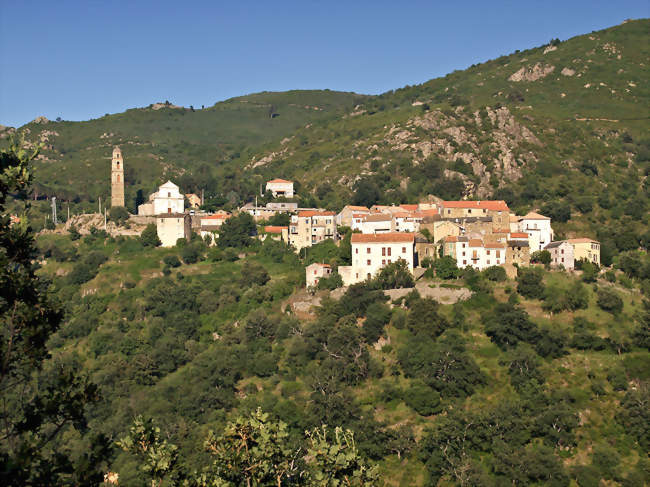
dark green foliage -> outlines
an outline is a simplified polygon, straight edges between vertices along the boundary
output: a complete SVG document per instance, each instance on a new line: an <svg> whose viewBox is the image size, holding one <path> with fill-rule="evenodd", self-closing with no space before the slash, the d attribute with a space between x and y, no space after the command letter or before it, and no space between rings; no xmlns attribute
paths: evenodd
<svg viewBox="0 0 650 487"><path fill-rule="evenodd" d="M541 213L549 217L554 221L561 222L567 222L571 217L571 212L570 205L566 203L558 201L546 203L541 209Z"/></svg>
<svg viewBox="0 0 650 487"><path fill-rule="evenodd" d="M252 241L251 236L255 234L256 228L255 223L251 215L242 211L239 215L228 218L222 225L219 231L219 239L217 239L218 246L222 248L233 248L238 249L248 247Z"/></svg>
<svg viewBox="0 0 650 487"><path fill-rule="evenodd" d="M581 283L576 281L567 288L555 285L548 286L544 289L542 308L553 313L558 313L566 310L573 311L580 309L586 309L588 306L588 292L585 286Z"/></svg>
<svg viewBox="0 0 650 487"><path fill-rule="evenodd" d="M9 149L0 151L0 319L2 325L0 335L0 398L3 405L0 415L2 430L0 437L0 484L8 486L65 484L72 478L88 484L98 484L102 479L102 463L110 453L105 437L98 435L85 437L88 446L84 454L79 455L64 446L67 441L63 438L77 435L81 438L87 431L87 408L99 399L97 386L78 373L78 365L72 357L62 357L57 361L48 361L49 353L46 344L60 326L63 315L53 304L47 292L48 283L37 277L32 260L36 254L31 231L26 226L12 225L5 207L8 194L24 194L32 180L30 163L37 153L29 154L11 139Z"/></svg>
<svg viewBox="0 0 650 487"><path fill-rule="evenodd" d="M120 206L116 207L112 207L109 211L109 217L110 221L115 222L118 226L122 226L129 218L129 214L127 209L123 207Z"/></svg>
<svg viewBox="0 0 650 487"><path fill-rule="evenodd" d="M317 289L321 289L332 290L343 286L342 278L338 272L333 272L330 276L323 278L319 279L317 286Z"/></svg>
<svg viewBox="0 0 650 487"><path fill-rule="evenodd" d="M500 266L491 266L482 271L483 276L490 281L501 282L505 281L507 278L507 276L504 268Z"/></svg>
<svg viewBox="0 0 650 487"><path fill-rule="evenodd" d="M631 435L638 443L643 452L650 451L650 389L647 383L643 383L637 388L626 393L621 403L621 409L617 416L617 420L623 425L627 433Z"/></svg>
<svg viewBox="0 0 650 487"><path fill-rule="evenodd" d="M383 303L376 302L369 305L366 311L366 319L363 325L363 336L367 343L375 343L383 333L385 327L391 319L391 311L389 307Z"/></svg>
<svg viewBox="0 0 650 487"><path fill-rule="evenodd" d="M543 273L542 269L534 267L528 268L521 267L518 269L517 282L517 292L524 297L531 299L542 299L544 291L543 277Z"/></svg>
<svg viewBox="0 0 650 487"><path fill-rule="evenodd" d="M597 305L602 309L609 312L614 314L618 314L622 311L623 307L623 302L620 296L615 291L605 287L600 287L597 292Z"/></svg>
<svg viewBox="0 0 650 487"><path fill-rule="evenodd" d="M408 268L406 261L402 259L399 259L395 262L387 265L382 268L379 274L376 278L377 283L381 289L409 288L414 286L414 279Z"/></svg>
<svg viewBox="0 0 650 487"><path fill-rule="evenodd" d="M163 263L167 266L175 268L180 266L181 262L180 261L176 255L168 255L163 258Z"/></svg>
<svg viewBox="0 0 650 487"><path fill-rule="evenodd" d="M538 331L537 327L530 319L526 311L513 305L500 303L496 307L492 314L486 317L485 322L485 327L486 333L494 343L504 350L511 347L514 347L520 342L532 343L538 338Z"/></svg>
<svg viewBox="0 0 650 487"><path fill-rule="evenodd" d="M539 369L540 365L539 358L530 347L524 345L520 345L512 352L512 359L508 364L508 371L512 385L520 394L528 391L535 392L545 383L544 377Z"/></svg>
<svg viewBox="0 0 650 487"><path fill-rule="evenodd" d="M71 225L70 226L68 230L70 237L72 241L75 241L81 238L81 236L76 227L77 226Z"/></svg>
<svg viewBox="0 0 650 487"><path fill-rule="evenodd" d="M160 240L157 233L157 229L155 224L148 224L140 236L140 240L143 246L148 247L156 247L162 244Z"/></svg>
<svg viewBox="0 0 650 487"><path fill-rule="evenodd" d="M548 266L551 262L551 253L547 250L542 250L540 251L536 251L531 254L530 259L530 263L540 263Z"/></svg>
<svg viewBox="0 0 650 487"><path fill-rule="evenodd" d="M271 279L265 268L261 265L253 262L247 261L242 268L241 277L239 281L240 286L245 287L249 287L253 285L263 286Z"/></svg>
<svg viewBox="0 0 650 487"><path fill-rule="evenodd" d="M410 387L406 390L404 395L406 404L413 409L419 414L423 416L427 416L438 413L442 410L440 394L421 381L414 381Z"/></svg>
<svg viewBox="0 0 650 487"><path fill-rule="evenodd" d="M185 245L181 249L180 254L182 259L185 264L193 264L199 261L202 256L201 252L199 250L198 246L193 243Z"/></svg>
<svg viewBox="0 0 650 487"><path fill-rule="evenodd" d="M456 264L456 260L450 256L444 256L437 260L433 263L433 267L436 276L442 279L453 279L457 278L461 274Z"/></svg>
<svg viewBox="0 0 650 487"><path fill-rule="evenodd" d="M410 309L407 320L407 327L412 333L417 335L421 334L433 338L437 337L445 331L449 326L447 319L443 316L439 314L439 304L434 300L430 298L420 299L409 305Z"/></svg>

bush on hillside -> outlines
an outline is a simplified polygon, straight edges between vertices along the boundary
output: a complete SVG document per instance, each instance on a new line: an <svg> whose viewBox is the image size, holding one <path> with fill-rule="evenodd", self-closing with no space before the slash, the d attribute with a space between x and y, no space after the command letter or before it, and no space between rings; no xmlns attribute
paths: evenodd
<svg viewBox="0 0 650 487"><path fill-rule="evenodd" d="M543 279L543 273L542 269L536 268L527 268L521 267L518 269L517 284L517 292L524 297L531 299L539 299L543 297L544 290Z"/></svg>
<svg viewBox="0 0 650 487"><path fill-rule="evenodd" d="M147 225L140 236L140 240L143 246L148 247L156 247L161 245L161 242L158 236L157 231L156 224L151 223Z"/></svg>
<svg viewBox="0 0 650 487"><path fill-rule="evenodd" d="M545 265L549 265L552 259L551 254L548 250L543 250L539 251L534 251L530 257L530 263L540 263Z"/></svg>
<svg viewBox="0 0 650 487"><path fill-rule="evenodd" d="M179 259L176 255L168 255L163 258L163 263L167 266L175 268L180 266L182 264L181 263Z"/></svg>
<svg viewBox="0 0 650 487"><path fill-rule="evenodd" d="M121 206L112 207L109 211L109 220L116 223L119 226L123 225L129 218L129 214L126 208Z"/></svg>
<svg viewBox="0 0 650 487"><path fill-rule="evenodd" d="M460 275L460 271L457 266L456 261L453 257L449 256L444 256L439 259L435 260L432 267L433 267L436 276L442 279L448 280L449 279L456 279Z"/></svg>
<svg viewBox="0 0 650 487"><path fill-rule="evenodd" d="M623 301L619 295L613 290L603 287L598 289L597 294L597 305L602 309L613 314L618 314L622 311L623 307Z"/></svg>
<svg viewBox="0 0 650 487"><path fill-rule="evenodd" d="M382 289L409 288L414 286L415 282L411 273L408 268L408 265L406 261L400 258L396 262L389 264L382 268L376 279L378 286Z"/></svg>

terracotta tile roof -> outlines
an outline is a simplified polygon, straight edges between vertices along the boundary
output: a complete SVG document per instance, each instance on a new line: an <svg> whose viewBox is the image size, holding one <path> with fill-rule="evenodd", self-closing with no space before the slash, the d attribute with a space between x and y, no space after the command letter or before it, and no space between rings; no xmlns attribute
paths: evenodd
<svg viewBox="0 0 650 487"><path fill-rule="evenodd" d="M356 213L351 216L354 218L364 218L368 215L366 214L360 213Z"/></svg>
<svg viewBox="0 0 650 487"><path fill-rule="evenodd" d="M419 206L418 204L401 204L400 207L405 210L408 211L414 211L418 210Z"/></svg>
<svg viewBox="0 0 650 487"><path fill-rule="evenodd" d="M369 222L391 221L392 220L392 216L388 214L385 214L381 213L379 214L365 215L364 217L364 221Z"/></svg>
<svg viewBox="0 0 650 487"><path fill-rule="evenodd" d="M438 215L438 210L434 208L432 209L430 209L420 210L420 214L421 212L423 216L431 216Z"/></svg>
<svg viewBox="0 0 650 487"><path fill-rule="evenodd" d="M599 242L595 240L587 238L574 238L572 239L567 239L567 243L568 242L572 244L581 243L595 243L599 244Z"/></svg>
<svg viewBox="0 0 650 487"><path fill-rule="evenodd" d="M402 212L398 212L393 214L393 217L398 218L408 218L413 216L414 215L410 212L406 211Z"/></svg>
<svg viewBox="0 0 650 487"><path fill-rule="evenodd" d="M487 243L483 246L486 248L505 248L506 246L506 244L501 242L496 242L492 243Z"/></svg>
<svg viewBox="0 0 650 487"><path fill-rule="evenodd" d="M351 243L414 243L415 234L409 233L394 233L372 234L365 234L353 233L351 236Z"/></svg>
<svg viewBox="0 0 650 487"><path fill-rule="evenodd" d="M510 234L510 238L515 239L521 238L528 239L529 237L527 233L519 232L513 232L511 233Z"/></svg>
<svg viewBox="0 0 650 487"><path fill-rule="evenodd" d="M367 207L363 206L346 205L344 209L348 208L346 209L357 211L364 211L368 212L370 211Z"/></svg>
<svg viewBox="0 0 650 487"><path fill-rule="evenodd" d="M278 179L274 179L267 182L267 184L270 183L290 183L292 184L294 182L286 180L277 178Z"/></svg>
<svg viewBox="0 0 650 487"><path fill-rule="evenodd" d="M456 236L448 236L444 237L445 242L458 242L458 237Z"/></svg>
<svg viewBox="0 0 650 487"><path fill-rule="evenodd" d="M503 233L505 234L510 233L510 229L497 229L492 231L494 232L492 233Z"/></svg>
<svg viewBox="0 0 650 487"><path fill-rule="evenodd" d="M519 218L519 220L525 220L523 219L530 220L551 220L551 218L545 216L538 213L532 212L530 212L524 216Z"/></svg>
<svg viewBox="0 0 650 487"><path fill-rule="evenodd" d="M442 201L442 208L472 208L483 209L495 211L510 211L505 201L501 200L475 201L464 200L462 201Z"/></svg>
<svg viewBox="0 0 650 487"><path fill-rule="evenodd" d="M303 217L324 216L334 216L336 212L330 211L323 211L309 210L305 210L303 211L299 211L298 213L298 217Z"/></svg>
<svg viewBox="0 0 650 487"><path fill-rule="evenodd" d="M482 247L483 245L483 241L480 239L470 239L468 245L471 247Z"/></svg>
<svg viewBox="0 0 650 487"><path fill-rule="evenodd" d="M288 227L286 226L265 226L264 228L264 232L267 233L281 234L283 229L288 229Z"/></svg>

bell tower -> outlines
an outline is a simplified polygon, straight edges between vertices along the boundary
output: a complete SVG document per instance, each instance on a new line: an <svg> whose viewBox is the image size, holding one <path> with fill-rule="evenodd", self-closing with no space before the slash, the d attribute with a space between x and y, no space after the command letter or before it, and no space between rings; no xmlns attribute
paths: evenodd
<svg viewBox="0 0 650 487"><path fill-rule="evenodd" d="M111 172L111 207L125 206L124 191L124 171L122 154L120 148L116 146L113 150Z"/></svg>

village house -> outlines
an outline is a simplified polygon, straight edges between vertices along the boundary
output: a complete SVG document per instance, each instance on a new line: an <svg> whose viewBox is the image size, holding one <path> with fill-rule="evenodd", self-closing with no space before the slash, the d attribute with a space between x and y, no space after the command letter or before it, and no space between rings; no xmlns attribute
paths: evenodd
<svg viewBox="0 0 650 487"><path fill-rule="evenodd" d="M220 213L218 214L202 216L200 219L200 235L204 240L209 235L211 239L211 243L216 243L216 239L218 239L219 235L218 233L224 221L231 216L228 214Z"/></svg>
<svg viewBox="0 0 650 487"><path fill-rule="evenodd" d="M289 230L289 243L295 247L298 251L304 247L308 247L328 239L337 240L338 236L336 228L335 213L331 211L299 211L297 215L292 215Z"/></svg>
<svg viewBox="0 0 650 487"><path fill-rule="evenodd" d="M330 276L332 272L331 266L327 264L318 263L314 263L306 267L306 287L316 287L318 283L321 278L326 278Z"/></svg>
<svg viewBox="0 0 650 487"><path fill-rule="evenodd" d="M549 243L553 241L553 231L551 227L551 220L550 218L534 212L530 212L526 215L519 218L519 231L527 233L529 237L530 248L532 252L544 249Z"/></svg>
<svg viewBox="0 0 650 487"><path fill-rule="evenodd" d="M478 270L497 265L502 265L506 264L507 247L506 243L500 242L484 242L480 239L476 238L469 238L465 236L448 236L443 241L443 253L455 259L458 267L462 268L470 266Z"/></svg>
<svg viewBox="0 0 650 487"><path fill-rule="evenodd" d="M422 213L415 211L404 211L393 214L394 226L395 231L400 232L409 232L414 233L419 231L424 217Z"/></svg>
<svg viewBox="0 0 650 487"><path fill-rule="evenodd" d="M562 267L568 270L573 270L575 266L574 252L574 248L568 241L564 240L565 241L557 241L549 243L545 248L551 255L551 260L550 265L555 268Z"/></svg>
<svg viewBox="0 0 650 487"><path fill-rule="evenodd" d="M156 217L156 225L158 237L160 239L162 247L172 247L176 245L178 239L183 238L189 240L191 236L191 216L188 214L161 214Z"/></svg>
<svg viewBox="0 0 650 487"><path fill-rule="evenodd" d="M574 261L577 261L583 259L600 266L600 242L587 238L574 238L566 240L573 246Z"/></svg>
<svg viewBox="0 0 650 487"><path fill-rule="evenodd" d="M277 241L283 241L287 242L288 238L289 226L264 226L264 232L261 236L261 240L265 240L267 238Z"/></svg>
<svg viewBox="0 0 650 487"><path fill-rule="evenodd" d="M459 201L441 201L439 212L442 218L447 219L461 219L471 217L491 217L493 229L510 228L510 211L505 201L500 200L494 201L476 201L463 200Z"/></svg>
<svg viewBox="0 0 650 487"><path fill-rule="evenodd" d="M189 193L184 195L186 196L185 197L188 201L189 207L194 209L198 209L202 204L201 198L197 195L193 193Z"/></svg>
<svg viewBox="0 0 650 487"><path fill-rule="evenodd" d="M266 220L279 213L291 213L302 210L317 210L313 208L309 209L303 208L298 208L298 203L292 202L270 202L263 206L255 206L255 203L250 202L241 207L239 211L248 213L253 217L255 221Z"/></svg>
<svg viewBox="0 0 650 487"><path fill-rule="evenodd" d="M184 212L184 195L179 192L179 187L170 181L160 186L158 191L150 195L148 202L138 206L138 215L148 215L175 214Z"/></svg>
<svg viewBox="0 0 650 487"><path fill-rule="evenodd" d="M265 191L272 193L273 197L277 197L294 198L294 182L282 179L274 179L267 182L266 185Z"/></svg>
<svg viewBox="0 0 650 487"><path fill-rule="evenodd" d="M363 206L346 205L336 216L336 225L341 226L352 227L352 220L355 215L366 215L370 214L370 210L367 207Z"/></svg>
<svg viewBox="0 0 650 487"><path fill-rule="evenodd" d="M413 272L415 259L414 255L415 237L414 233L398 233L394 232L379 234L361 234L355 233L351 235L352 261L352 266L339 267L338 271L342 278L345 285L353 284L374 277L383 267L400 259L406 261L409 271Z"/></svg>
<svg viewBox="0 0 650 487"><path fill-rule="evenodd" d="M378 214L371 214L363 216L359 221L355 218L352 226L352 230L358 230L365 234L373 234L395 232L394 221L392 215L388 214L376 213Z"/></svg>

